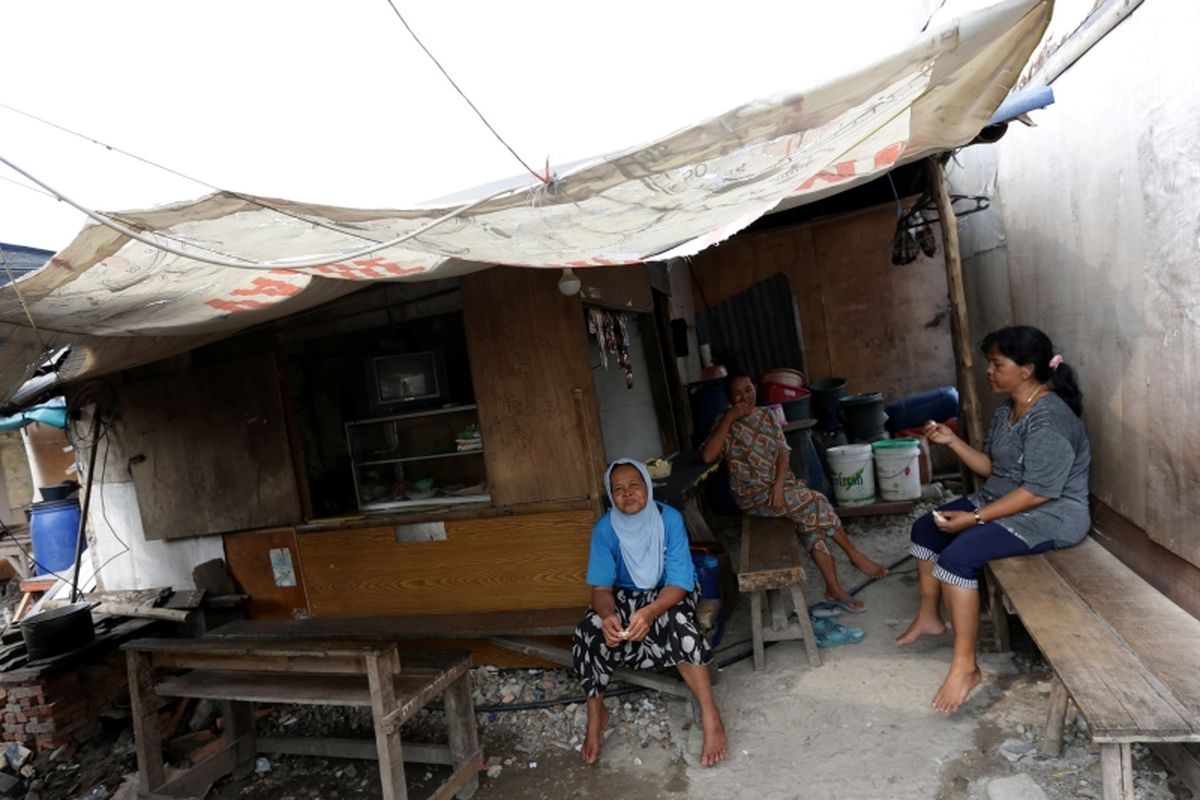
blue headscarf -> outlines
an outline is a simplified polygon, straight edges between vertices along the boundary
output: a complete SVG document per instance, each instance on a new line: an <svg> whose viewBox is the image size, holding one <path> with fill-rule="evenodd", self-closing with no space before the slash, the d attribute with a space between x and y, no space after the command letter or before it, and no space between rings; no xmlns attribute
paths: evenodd
<svg viewBox="0 0 1200 800"><path fill-rule="evenodd" d="M653 487L647 468L639 461L628 459L618 459L608 466L604 480L605 489L613 506L608 517L617 536L623 561L635 585L640 589L654 589L662 578L664 567L664 553L665 525L658 507L653 498ZM611 476L615 468L623 465L633 465L639 472L646 486L647 502L644 508L636 514L625 514L618 509L612 495Z"/></svg>

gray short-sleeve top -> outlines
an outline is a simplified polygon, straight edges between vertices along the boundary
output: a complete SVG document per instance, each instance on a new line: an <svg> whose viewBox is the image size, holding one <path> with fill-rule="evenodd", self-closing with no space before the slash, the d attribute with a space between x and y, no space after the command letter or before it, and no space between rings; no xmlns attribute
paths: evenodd
<svg viewBox="0 0 1200 800"><path fill-rule="evenodd" d="M1053 540L1058 548L1077 544L1087 535L1090 525L1088 490L1090 467L1090 445L1082 421L1058 395L1050 393L1041 398L1015 423L1010 422L1012 400L1004 401L993 416L984 451L991 458L993 471L980 491L969 497L977 509L1020 487L1049 501L1030 510L995 520L1031 547Z"/></svg>

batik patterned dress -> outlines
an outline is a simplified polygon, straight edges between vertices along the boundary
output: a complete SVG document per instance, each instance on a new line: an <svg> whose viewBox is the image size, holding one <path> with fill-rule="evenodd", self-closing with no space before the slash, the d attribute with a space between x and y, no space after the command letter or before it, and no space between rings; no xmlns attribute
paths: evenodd
<svg viewBox="0 0 1200 800"><path fill-rule="evenodd" d="M770 496L775 477L777 459L781 451L790 451L782 430L772 412L768 408L757 407L746 416L732 423L722 449L729 471L731 491L740 508L747 513L763 516L786 516L801 528L810 549L819 540L833 535L841 523L827 497L798 483L788 467L784 485L785 509L780 513L770 508Z"/></svg>

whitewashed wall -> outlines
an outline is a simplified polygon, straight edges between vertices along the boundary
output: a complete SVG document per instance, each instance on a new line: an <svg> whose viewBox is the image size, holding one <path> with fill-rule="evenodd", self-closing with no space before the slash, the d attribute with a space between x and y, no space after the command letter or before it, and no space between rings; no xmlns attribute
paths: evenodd
<svg viewBox="0 0 1200 800"><path fill-rule="evenodd" d="M1195 491L1200 482L1200 88L1197 84L1196 30L1200 30L1200 3L1146 2L1054 82L1055 105L1034 114L1038 128L1014 125L997 145L966 150L952 178L956 192L993 184L998 210L991 224L982 218L964 225L965 266L976 340L995 325L1011 322L1034 324L1050 333L1066 360L1079 369L1086 398L1085 416L1094 449L1093 492L1158 542L1194 564L1200 566L1200 495Z"/></svg>

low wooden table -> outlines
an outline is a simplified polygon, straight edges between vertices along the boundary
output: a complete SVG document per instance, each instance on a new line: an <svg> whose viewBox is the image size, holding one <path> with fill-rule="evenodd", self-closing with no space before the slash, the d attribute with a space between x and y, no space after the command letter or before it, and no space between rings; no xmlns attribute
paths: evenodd
<svg viewBox="0 0 1200 800"><path fill-rule="evenodd" d="M395 641L238 641L206 639L141 639L125 644L139 771L139 788L141 797L188 797L204 791L213 781L251 762L259 748L255 739L253 702L368 707L372 712L383 799L404 800L406 796L400 726L435 697L443 696L449 734L448 747L422 745L409 759L451 764L453 772L430 797L443 800L453 795L464 800L475 792L482 763L469 678L469 658L463 653L436 653L407 656L402 668ZM162 697L192 697L222 701L225 723L225 748L170 780L166 780L158 715ZM320 740L324 755L365 755L356 740ZM287 740L272 740L272 752L304 752L287 744ZM158 679L155 668L186 671Z"/></svg>
<svg viewBox="0 0 1200 800"><path fill-rule="evenodd" d="M786 518L775 518L744 515L743 520L738 581L739 590L750 594L754 665L756 671L765 667L765 641L803 639L811 667L820 666L821 661L802 589L806 576L794 522ZM797 618L796 624L789 623L785 592L790 593ZM772 625L765 629L763 624L764 596L768 601Z"/></svg>

